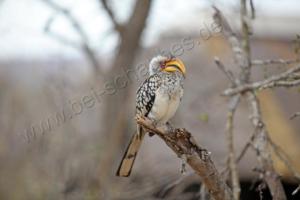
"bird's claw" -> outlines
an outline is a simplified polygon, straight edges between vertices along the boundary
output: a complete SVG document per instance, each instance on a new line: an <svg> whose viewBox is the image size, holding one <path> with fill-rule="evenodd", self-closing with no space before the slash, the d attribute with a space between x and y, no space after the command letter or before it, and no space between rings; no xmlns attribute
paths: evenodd
<svg viewBox="0 0 300 200"><path fill-rule="evenodd" d="M167 130L170 134L171 133L175 132L175 128L172 126L170 122L167 122L166 124Z"/></svg>

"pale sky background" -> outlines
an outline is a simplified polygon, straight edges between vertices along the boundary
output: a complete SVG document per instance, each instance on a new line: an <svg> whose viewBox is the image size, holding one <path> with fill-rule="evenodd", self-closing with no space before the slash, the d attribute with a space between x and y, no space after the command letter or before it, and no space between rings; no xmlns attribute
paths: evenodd
<svg viewBox="0 0 300 200"><path fill-rule="evenodd" d="M54 11L50 8L41 0L4 0L0 5L0 59L21 58L40 58L51 55L62 55L71 57L81 54L78 50L63 45L45 34L43 29L48 19L54 16L53 31L62 35L71 40L77 41L79 38L70 25L69 21L65 20L63 16ZM208 17L207 13L213 3L226 12L237 12L236 0L218 0L214 1L202 0L191 0L187 1L179 0L155 0L148 21L148 25L143 38L143 46L149 46L156 42L160 35L170 30L178 30L178 32L191 32L196 31L200 24ZM61 5L69 8L74 15L84 24L84 28L88 34L92 45L102 55L111 55L117 43L117 35L113 33L110 21L97 0L55 0ZM258 20L268 16L273 18L275 23L279 23L278 17L285 19L281 23L287 27L280 31L291 31L296 34L299 29L300 9L300 0L254 0L256 7ZM134 0L113 0L113 9L119 21L126 21L127 18L131 11ZM261 27L266 27L264 23Z"/></svg>

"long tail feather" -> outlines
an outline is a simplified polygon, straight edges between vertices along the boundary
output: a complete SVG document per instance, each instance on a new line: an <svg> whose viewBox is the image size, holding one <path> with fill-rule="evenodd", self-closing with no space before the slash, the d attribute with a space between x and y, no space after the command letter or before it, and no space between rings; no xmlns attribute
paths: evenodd
<svg viewBox="0 0 300 200"><path fill-rule="evenodd" d="M116 176L128 177L131 173L133 165L139 149L142 143L143 138L145 134L140 126L138 126L137 134L136 132L131 139L129 144L125 152L118 169L116 173Z"/></svg>

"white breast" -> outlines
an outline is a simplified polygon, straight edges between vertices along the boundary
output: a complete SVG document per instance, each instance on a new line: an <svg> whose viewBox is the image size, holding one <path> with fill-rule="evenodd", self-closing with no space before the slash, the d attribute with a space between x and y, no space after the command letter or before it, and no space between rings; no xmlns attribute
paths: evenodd
<svg viewBox="0 0 300 200"><path fill-rule="evenodd" d="M182 97L182 90L179 90L175 93L171 95L167 94L169 93L164 92L160 89L158 89L156 93L155 100L152 108L148 116L150 118L156 121L157 123L162 125L169 121L174 115L178 107L180 102L180 98Z"/></svg>

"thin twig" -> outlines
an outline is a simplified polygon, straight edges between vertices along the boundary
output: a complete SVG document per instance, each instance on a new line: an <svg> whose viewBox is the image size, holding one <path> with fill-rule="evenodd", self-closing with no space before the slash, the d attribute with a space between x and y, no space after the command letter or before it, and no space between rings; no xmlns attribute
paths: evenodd
<svg viewBox="0 0 300 200"><path fill-rule="evenodd" d="M248 83L251 75L251 60L250 41L249 43L250 37L249 38L250 30L250 24L249 26L250 21L248 15L246 0L240 0L240 19L242 27L242 40L240 41L242 49L242 55L243 57L241 59L240 66L241 70L240 79L242 83Z"/></svg>
<svg viewBox="0 0 300 200"><path fill-rule="evenodd" d="M218 57L215 57L214 60L219 69L222 71L231 83L232 87L236 85L237 84L234 76L232 72L233 71L229 71L231 70L225 68L224 64L222 63Z"/></svg>
<svg viewBox="0 0 300 200"><path fill-rule="evenodd" d="M227 141L228 155L229 153L228 160L228 164L230 171L231 182L233 190L234 200L238 200L240 195L240 188L239 177L237 169L235 152L234 145L234 117L235 113L240 101L240 95L235 95L237 96L233 96L229 102L228 108L227 121L226 129L227 135Z"/></svg>
<svg viewBox="0 0 300 200"><path fill-rule="evenodd" d="M274 142L274 141L269 138L268 137L268 141L273 150L277 156L285 165L297 180L298 181L300 182L300 175L295 168L294 168L292 163L291 162L289 157L282 148L275 143Z"/></svg>
<svg viewBox="0 0 300 200"><path fill-rule="evenodd" d="M250 0L251 14L251 18L254 19L255 19L256 15L256 13L254 5L253 0Z"/></svg>
<svg viewBox="0 0 300 200"><path fill-rule="evenodd" d="M247 93L247 97L248 103L249 103L252 110L251 121L255 129L259 130L258 131L254 141L254 146L257 151L257 157L262 169L264 170L264 179L267 184L273 199L278 200L286 200L286 196L281 182L277 173L274 168L272 159L270 153L268 149L268 145L267 139L269 134L262 120L260 104L254 92L249 92Z"/></svg>
<svg viewBox="0 0 300 200"><path fill-rule="evenodd" d="M291 87L295 87L300 86L300 80L296 80L292 81L274 81L268 84L264 85L258 89L260 90L264 89L278 87L276 88L280 87L284 87L288 88Z"/></svg>
<svg viewBox="0 0 300 200"><path fill-rule="evenodd" d="M292 195L296 195L300 190L300 185L298 185L298 186L292 193Z"/></svg>
<svg viewBox="0 0 300 200"><path fill-rule="evenodd" d="M299 80L293 81L281 81L289 78L289 76L296 72L300 71L300 65L297 66L292 68L291 68L282 73L275 75L272 76L264 80L251 83L247 84L244 84L234 88L230 88L224 91L222 94L226 96L230 96L235 95L239 93L244 93L242 92L253 90L264 89L273 87L277 86L278 87L291 87L298 86L300 83L300 81Z"/></svg>
<svg viewBox="0 0 300 200"><path fill-rule="evenodd" d="M237 169L235 154L234 145L234 134L233 136L234 128L234 118L235 112L239 104L240 100L240 95L236 95L231 98L228 105L227 121L226 125L227 141L228 154L227 167L230 171L231 183L233 187L233 196L234 200L238 200L240 195L240 190L239 177ZM231 83L232 87L238 84L238 82L236 81L232 72L226 69L222 62L218 59L220 58L215 57L215 62L219 69L224 73Z"/></svg>
<svg viewBox="0 0 300 200"><path fill-rule="evenodd" d="M85 55L91 63L93 67L93 68L97 74L102 74L102 72L100 68L100 65L97 59L97 57L92 49L89 44L88 36L87 34L80 23L74 15L67 9L61 6L55 2L51 0L42 0L44 3L54 10L61 14L69 21L73 28L81 38L81 42L79 44L73 41L71 41L65 37L56 33L51 32L51 26L54 20L54 18L53 17L48 20L46 24L44 29L46 34L47 34L62 43L68 45L72 47L77 48L83 51Z"/></svg>
<svg viewBox="0 0 300 200"><path fill-rule="evenodd" d="M213 18L217 24L218 23L222 28L222 32L229 42L231 46L232 50L234 54L234 60L238 65L243 64L240 62L244 62L242 60L243 57L242 52L243 54L242 48L238 40L236 35L233 31L223 14L217 7L213 6L213 8L215 11Z"/></svg>
<svg viewBox="0 0 300 200"><path fill-rule="evenodd" d="M207 190L206 189L204 184L201 184L200 188L199 193L200 200L205 200L209 199Z"/></svg>
<svg viewBox="0 0 300 200"><path fill-rule="evenodd" d="M256 128L253 134L251 134L251 135L244 146L239 154L236 158L236 161L234 162L239 163L245 155L246 153L249 148L250 147L252 146L253 148L253 143L255 136L257 132ZM225 175L229 170L229 167L228 166L222 170L221 173L224 177Z"/></svg>
<svg viewBox="0 0 300 200"><path fill-rule="evenodd" d="M300 61L299 59L290 60L280 59L275 60L271 59L267 60L253 60L251 61L252 65L260 65L258 66L265 65L269 65L273 66L279 64L287 65L299 63Z"/></svg>
<svg viewBox="0 0 300 200"><path fill-rule="evenodd" d="M180 184L185 180L191 176L195 174L194 171L193 172L189 172L189 173L182 176L174 181L173 181L165 186L159 193L160 198L161 197L165 197L166 193L172 189L173 188Z"/></svg>
<svg viewBox="0 0 300 200"><path fill-rule="evenodd" d="M290 118L291 120L297 118L295 117L299 117L300 116L300 112L297 112L293 114Z"/></svg>
<svg viewBox="0 0 300 200"><path fill-rule="evenodd" d="M237 163L241 161L244 156L249 148L249 147L253 146L253 142L255 137L256 131L250 136L250 139L249 137L248 141L243 148L240 153L236 160Z"/></svg>
<svg viewBox="0 0 300 200"><path fill-rule="evenodd" d="M99 1L102 5L104 9L107 13L110 19L114 26L114 29L120 33L122 33L124 26L118 22L117 21L111 7L108 4L107 0L99 0Z"/></svg>
<svg viewBox="0 0 300 200"><path fill-rule="evenodd" d="M295 179L299 182L299 186L292 192L292 195L296 195L294 194L298 193L300 185L300 175L298 171L296 170L291 162L289 157L282 148L275 143L273 141L271 138L268 138L268 141L273 150L277 156L284 164L292 174Z"/></svg>

